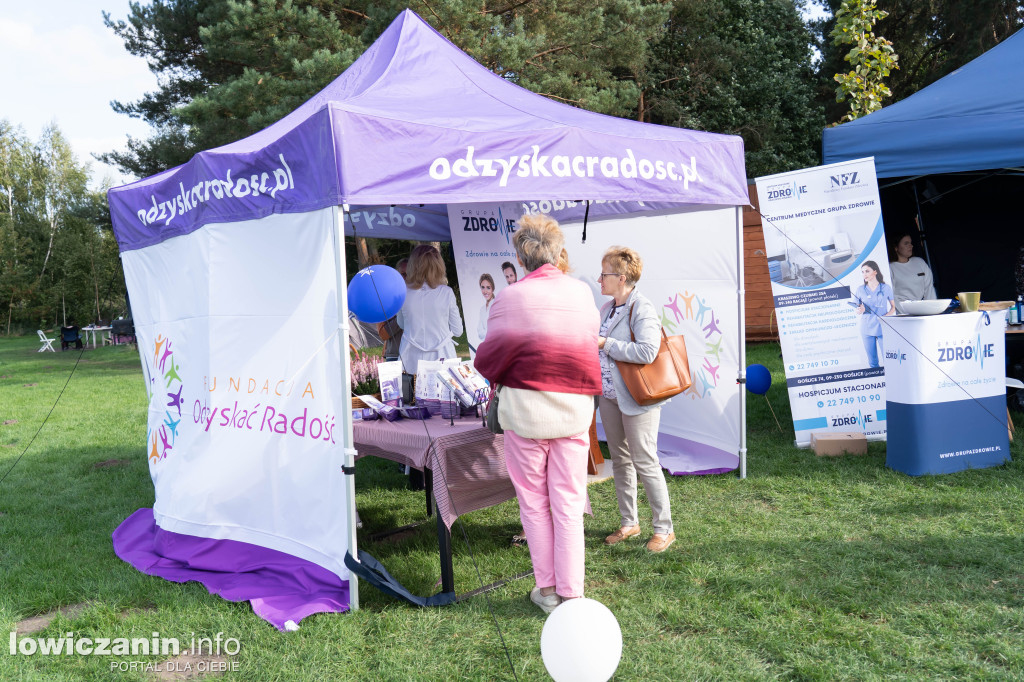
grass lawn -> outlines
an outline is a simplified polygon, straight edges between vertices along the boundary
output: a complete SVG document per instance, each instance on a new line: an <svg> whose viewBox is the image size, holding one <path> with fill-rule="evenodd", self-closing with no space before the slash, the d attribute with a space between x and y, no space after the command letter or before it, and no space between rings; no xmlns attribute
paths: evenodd
<svg viewBox="0 0 1024 682"><path fill-rule="evenodd" d="M821 458L795 447L778 345L749 346L747 362L769 366L776 381L768 394L784 430L779 432L763 397L748 396L748 476L668 477L678 542L662 555L649 555L636 539L608 549L601 540L618 522L612 481L590 487L594 516L587 518L587 594L612 609L624 632L624 650L615 680L924 679L1024 679L1024 485L1020 437L1013 445L1014 464L938 477L913 478L885 469L885 443L873 443L865 457ZM539 646L544 617L526 598L531 578L442 609L413 609L361 584L362 609L356 613L311 616L295 633L280 633L253 614L249 603L229 603L193 583L179 585L141 574L114 556L109 535L135 509L152 505L153 495L145 454L145 394L137 352L129 346L40 354L36 338L0 338L0 629L6 639L21 620L74 605L33 637L58 637L73 630L76 637L212 637L220 632L239 641L238 668L224 680L547 680ZM439 577L435 525L429 522L406 534L371 544L370 533L423 519L423 499L390 462L367 457L357 465L357 502L364 524L359 541L416 594L432 594ZM455 580L459 593L530 568L528 552L509 543L519 526L516 502L463 516L453 529ZM156 664L167 656L142 657L10 655L7 640L0 645L0 680L153 679L148 672L111 672L111 661L140 660ZM650 511L641 500L641 523L649 537Z"/></svg>

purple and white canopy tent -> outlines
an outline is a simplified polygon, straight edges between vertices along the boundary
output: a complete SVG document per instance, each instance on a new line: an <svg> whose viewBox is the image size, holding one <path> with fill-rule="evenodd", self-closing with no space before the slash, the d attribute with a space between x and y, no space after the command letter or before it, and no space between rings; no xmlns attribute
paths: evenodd
<svg viewBox="0 0 1024 682"><path fill-rule="evenodd" d="M356 581L342 563L346 552L355 553L353 477L341 474L340 463L353 464L347 347L348 331L342 233L351 230L354 206L435 205L578 198L608 202L643 202L647 208L734 211L737 244L742 244L741 206L748 203L742 140L736 137L644 124L576 109L531 93L491 73L407 9L353 65L315 97L267 129L229 145L199 153L186 164L108 192L114 229L121 249L150 401L146 448L157 497L152 512L140 510L115 532L115 549L136 567L172 580L200 579L230 599L251 598L259 613L280 628L311 613L358 608ZM261 562L279 567L279 576L303 576L294 585L275 590L245 571ZM409 222L380 220L365 236L410 238ZM244 573L216 586L187 568ZM740 351L742 347L742 256L737 252ZM740 441L741 475L745 472L745 440ZM630 204L597 204L613 212ZM436 228L419 238L435 240Z"/></svg>

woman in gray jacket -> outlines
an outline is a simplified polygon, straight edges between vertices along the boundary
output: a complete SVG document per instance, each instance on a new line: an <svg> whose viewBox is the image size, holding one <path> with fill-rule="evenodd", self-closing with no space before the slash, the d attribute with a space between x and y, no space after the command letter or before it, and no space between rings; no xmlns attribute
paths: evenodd
<svg viewBox="0 0 1024 682"><path fill-rule="evenodd" d="M601 293L614 298L601 308L601 322L599 342L602 377L602 395L599 400L599 408L612 460L616 492L621 519L620 528L605 539L606 544L612 545L640 534L637 506L637 477L642 481L652 509L654 535L646 546L652 552L662 552L675 541L667 487L657 454L657 440L662 402L642 407L632 398L622 379L616 361L647 364L655 360L661 339L661 324L653 303L634 288L642 273L642 260L637 252L625 247L613 246L602 256Z"/></svg>

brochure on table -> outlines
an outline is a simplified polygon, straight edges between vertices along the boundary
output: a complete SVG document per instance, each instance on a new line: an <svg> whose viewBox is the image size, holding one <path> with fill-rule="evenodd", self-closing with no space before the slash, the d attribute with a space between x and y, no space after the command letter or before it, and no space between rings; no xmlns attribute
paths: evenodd
<svg viewBox="0 0 1024 682"><path fill-rule="evenodd" d="M870 313L858 314L858 289L865 284L861 269L865 262L873 262L886 286L891 283L874 162L869 158L758 178L756 182L776 313L797 445L809 446L812 432L861 431L870 439L884 439L886 432L884 346L877 350L878 365L873 366L867 349L865 332ZM880 320L883 333L888 326Z"/></svg>

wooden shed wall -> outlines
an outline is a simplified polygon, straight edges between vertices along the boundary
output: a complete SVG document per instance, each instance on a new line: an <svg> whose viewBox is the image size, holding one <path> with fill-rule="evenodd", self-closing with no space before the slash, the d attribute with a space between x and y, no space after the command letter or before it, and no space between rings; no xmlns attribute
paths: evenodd
<svg viewBox="0 0 1024 682"><path fill-rule="evenodd" d="M746 341L766 341L778 339L777 325L774 316L774 306L767 263L762 225L759 212L749 206L744 208L743 215L744 250L744 276L746 323ZM758 206L756 187L752 183L749 187L750 200L754 207Z"/></svg>

